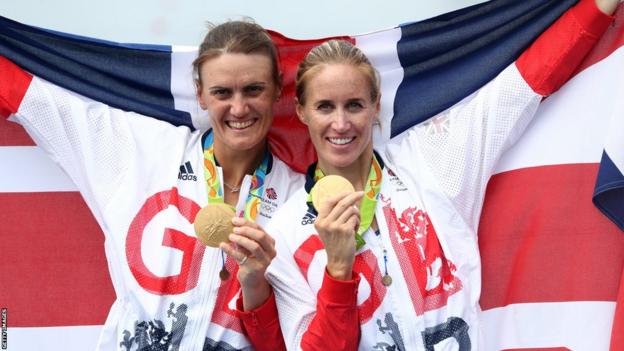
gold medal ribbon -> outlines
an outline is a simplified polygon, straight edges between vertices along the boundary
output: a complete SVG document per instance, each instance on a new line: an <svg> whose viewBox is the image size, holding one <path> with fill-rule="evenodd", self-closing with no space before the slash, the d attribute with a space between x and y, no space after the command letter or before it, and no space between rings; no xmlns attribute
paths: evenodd
<svg viewBox="0 0 624 351"><path fill-rule="evenodd" d="M265 179L269 166L270 158L270 154L267 148L263 160L255 171L252 178L249 192L246 200L244 212L244 218L254 222L259 212L264 192ZM203 147L204 151L204 173L207 185L208 199L208 203L224 203L223 195L217 170L217 166L214 155L214 138L211 130L205 139Z"/></svg>

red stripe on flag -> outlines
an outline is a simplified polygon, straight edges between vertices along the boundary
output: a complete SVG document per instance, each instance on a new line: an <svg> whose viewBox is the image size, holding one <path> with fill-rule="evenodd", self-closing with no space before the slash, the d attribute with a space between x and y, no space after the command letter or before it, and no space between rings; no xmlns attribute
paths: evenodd
<svg viewBox="0 0 624 351"><path fill-rule="evenodd" d="M9 310L9 327L27 327L85 325L100 325L104 323L111 305L115 298L104 253L104 235L78 192L48 192L44 193L0 193L0 250L1 254L0 275L0 303Z"/></svg>
<svg viewBox="0 0 624 351"><path fill-rule="evenodd" d="M619 229L596 209L591 201L598 166L594 164L572 164L527 168L502 173L493 177L489 184L480 224L479 239L483 268L483 286L480 305L485 310L515 303L581 301L616 301L624 260L624 236Z"/></svg>
<svg viewBox="0 0 624 351"><path fill-rule="evenodd" d="M618 293L616 307L612 328L610 348L611 351L624 350L624 269L621 274L619 291Z"/></svg>
<svg viewBox="0 0 624 351"><path fill-rule="evenodd" d="M31 146L35 145L34 141L30 138L23 127L17 123L11 122L4 118L0 118L0 146Z"/></svg>

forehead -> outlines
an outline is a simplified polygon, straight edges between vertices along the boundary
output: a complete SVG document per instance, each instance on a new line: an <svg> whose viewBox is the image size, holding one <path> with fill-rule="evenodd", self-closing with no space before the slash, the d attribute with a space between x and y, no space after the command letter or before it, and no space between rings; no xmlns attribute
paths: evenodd
<svg viewBox="0 0 624 351"><path fill-rule="evenodd" d="M269 83L272 78L272 68L271 59L265 55L259 54L225 53L204 62L201 67L199 73L204 84L211 85L225 85L248 84L254 82L262 82Z"/></svg>
<svg viewBox="0 0 624 351"><path fill-rule="evenodd" d="M313 100L327 100L350 99L358 98L359 99L370 98L370 83L366 74L356 66L347 64L327 64L319 67L319 69L311 74L307 83L306 92L307 98Z"/></svg>

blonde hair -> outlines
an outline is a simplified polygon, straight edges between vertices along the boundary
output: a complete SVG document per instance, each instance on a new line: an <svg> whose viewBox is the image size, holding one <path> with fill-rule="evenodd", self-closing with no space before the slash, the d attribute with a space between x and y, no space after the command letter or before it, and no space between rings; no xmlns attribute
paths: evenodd
<svg viewBox="0 0 624 351"><path fill-rule="evenodd" d="M276 47L267 31L259 25L249 20L242 21L230 21L217 25L209 24L209 30L199 47L198 57L193 62L193 70L199 86L201 87L201 76L199 72L202 64L212 58L228 53L255 54L261 54L266 56L270 59L272 67L272 77L277 86L281 88L281 82L278 64L278 53Z"/></svg>
<svg viewBox="0 0 624 351"><path fill-rule="evenodd" d="M345 64L352 65L361 70L369 82L370 88L370 97L373 102L378 101L380 94L380 81L379 74L362 51L349 42L344 40L329 40L313 48L299 65L296 77L296 96L300 105L305 105L305 95L307 82L325 65L332 64Z"/></svg>

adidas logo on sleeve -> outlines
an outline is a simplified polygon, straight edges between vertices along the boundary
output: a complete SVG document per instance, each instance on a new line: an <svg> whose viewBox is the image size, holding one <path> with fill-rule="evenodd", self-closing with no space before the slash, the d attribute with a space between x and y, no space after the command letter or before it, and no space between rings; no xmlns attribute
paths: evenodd
<svg viewBox="0 0 624 351"><path fill-rule="evenodd" d="M309 212L307 212L303 217L301 221L301 225L304 225L313 224L316 218L316 215Z"/></svg>
<svg viewBox="0 0 624 351"><path fill-rule="evenodd" d="M180 180L187 181L185 180L193 181L197 181L197 178L193 170L189 161L187 161L187 162L181 165L180 165L179 169L178 178Z"/></svg>

